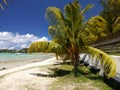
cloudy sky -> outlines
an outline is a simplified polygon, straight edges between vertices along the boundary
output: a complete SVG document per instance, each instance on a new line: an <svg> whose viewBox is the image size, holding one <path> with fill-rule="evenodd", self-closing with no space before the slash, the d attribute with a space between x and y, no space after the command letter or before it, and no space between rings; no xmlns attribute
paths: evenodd
<svg viewBox="0 0 120 90"><path fill-rule="evenodd" d="M50 38L48 34L48 23L45 17L45 12L47 7L52 6L54 6L60 8L62 11L65 4L66 4L74 0L13 0L13 2L12 3L8 3L8 5L9 6L5 7L5 11L2 11L0 8L0 49L19 49L28 47L30 43L35 41L46 40L46 41L50 40ZM80 3L83 9L87 4L93 4L94 6L93 8L88 11L85 15L86 19L88 19L93 16L98 15L102 8L99 3L99 0L80 0ZM3 3L2 0L0 0L0 3Z"/></svg>
<svg viewBox="0 0 120 90"><path fill-rule="evenodd" d="M38 41L47 41L49 40L45 37L40 38L35 36L36 35L30 34L28 34L28 33L24 35L20 35L19 33L5 32L0 32L0 48L3 49L7 49L5 48L10 49L19 49L28 47L31 42Z"/></svg>

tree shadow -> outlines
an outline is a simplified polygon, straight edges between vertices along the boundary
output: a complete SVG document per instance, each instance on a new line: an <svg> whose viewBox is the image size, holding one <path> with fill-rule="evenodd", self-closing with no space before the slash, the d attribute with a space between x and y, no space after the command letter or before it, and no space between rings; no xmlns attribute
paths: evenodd
<svg viewBox="0 0 120 90"><path fill-rule="evenodd" d="M79 67L79 72L80 74L85 76L86 78L94 80L102 80L102 78L99 74L100 69L94 68L92 66L92 68L84 66L85 65L83 65Z"/></svg>
<svg viewBox="0 0 120 90"><path fill-rule="evenodd" d="M53 71L56 76L61 77L71 73L71 71L70 70L66 70L57 68L50 69L52 68L47 68L52 71Z"/></svg>
<svg viewBox="0 0 120 90"><path fill-rule="evenodd" d="M113 90L120 90L120 82L112 78L109 78L109 79L104 75L103 79L106 84L110 86Z"/></svg>
<svg viewBox="0 0 120 90"><path fill-rule="evenodd" d="M96 68L91 67L93 68L91 68L87 71L86 72L84 67L84 69L80 69L80 71L79 72L87 78L93 80L99 80L104 82L105 83L114 90L120 90L120 82L119 82L112 78L109 78L109 79L105 76L103 76L103 77L99 75L99 72L100 70ZM87 66L86 68L88 68Z"/></svg>
<svg viewBox="0 0 120 90"><path fill-rule="evenodd" d="M34 75L38 77L51 77L52 78L53 77L57 77L53 74L49 74L37 73L31 73L29 74Z"/></svg>
<svg viewBox="0 0 120 90"><path fill-rule="evenodd" d="M34 75L39 77L40 76L40 77L51 77L51 78L60 77L64 76L71 73L71 72L70 70L59 69L59 68L52 68L52 69L51 68L47 68L52 71L52 72L48 72L45 75L44 73L30 73L31 75ZM53 72L53 73L52 73Z"/></svg>

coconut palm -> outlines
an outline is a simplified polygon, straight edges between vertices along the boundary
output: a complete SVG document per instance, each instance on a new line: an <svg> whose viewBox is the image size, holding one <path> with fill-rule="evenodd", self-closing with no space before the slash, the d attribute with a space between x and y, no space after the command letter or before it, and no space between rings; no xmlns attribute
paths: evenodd
<svg viewBox="0 0 120 90"><path fill-rule="evenodd" d="M93 57L100 58L101 56L101 62L103 66L105 71L106 71L105 73L107 77L113 77L115 75L116 71L116 65L112 59L108 55L97 49L93 48L89 46L88 45L92 42L96 40L97 35L92 31L88 28L88 24L84 19L84 13L92 7L92 5L89 5L87 6L83 9L81 9L80 5L78 1L79 0L73 0L75 1L71 3L66 5L64 8L64 12L62 12L59 8L53 7L48 7L46 11L46 17L49 23L49 27L48 29L50 37L51 35L52 41L48 43L57 43L58 46L61 47L58 51L60 51L61 48L62 50L62 52L60 53L70 56L71 62L74 67L73 70L75 73L75 77L79 71L78 67L79 63L79 54L82 53L88 53L92 55ZM34 46L33 48L35 48ZM42 46L41 48L43 48Z"/></svg>
<svg viewBox="0 0 120 90"><path fill-rule="evenodd" d="M98 38L99 36L99 38L107 35L113 32L120 30L120 16L115 19L114 22L111 23L105 19L101 16L97 15L99 16L95 16L90 19L89 19L87 23L88 23L88 27L90 31L91 30L94 34L95 36L96 34Z"/></svg>
<svg viewBox="0 0 120 90"><path fill-rule="evenodd" d="M118 19L120 19L119 15L120 17L120 0L99 0L102 2L100 2L103 7L103 10L102 10L100 15L107 21L107 26L109 33L111 33L117 30L120 30L119 28L115 28L115 25L114 25L117 20L118 22Z"/></svg>
<svg viewBox="0 0 120 90"><path fill-rule="evenodd" d="M98 35L98 37L106 36L108 34L114 32L118 30L120 30L120 0L99 0L102 2L100 2L103 7L103 9L100 14L100 15L95 16L91 18L88 22L88 28L96 34Z"/></svg>

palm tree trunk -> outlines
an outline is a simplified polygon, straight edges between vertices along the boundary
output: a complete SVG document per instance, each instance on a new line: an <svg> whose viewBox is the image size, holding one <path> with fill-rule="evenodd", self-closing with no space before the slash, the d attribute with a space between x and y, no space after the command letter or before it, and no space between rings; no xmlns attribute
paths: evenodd
<svg viewBox="0 0 120 90"><path fill-rule="evenodd" d="M79 71L78 67L79 63L79 54L76 54L72 56L72 61L73 67L74 65L73 71L75 75L75 78L78 74L78 70Z"/></svg>
<svg viewBox="0 0 120 90"><path fill-rule="evenodd" d="M56 52L56 60L59 60L58 56L59 56Z"/></svg>

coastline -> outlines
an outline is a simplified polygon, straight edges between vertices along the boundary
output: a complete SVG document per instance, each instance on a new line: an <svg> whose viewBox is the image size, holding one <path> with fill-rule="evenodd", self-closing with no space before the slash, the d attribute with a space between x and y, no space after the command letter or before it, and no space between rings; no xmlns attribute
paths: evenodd
<svg viewBox="0 0 120 90"><path fill-rule="evenodd" d="M0 61L0 71L7 70L11 68L12 68L25 65L27 64L39 62L46 60L46 59L54 57L54 54L44 54L46 55L41 58L37 58L39 57L32 59L34 58L21 60L19 57L19 60L6 60Z"/></svg>
<svg viewBox="0 0 120 90"><path fill-rule="evenodd" d="M47 65L51 65L57 63L56 58L54 57L50 58L49 58L43 61L32 63L27 64L19 66L13 68L2 70L0 72L0 77L5 75L8 74L18 71L19 71L31 68L36 67Z"/></svg>

